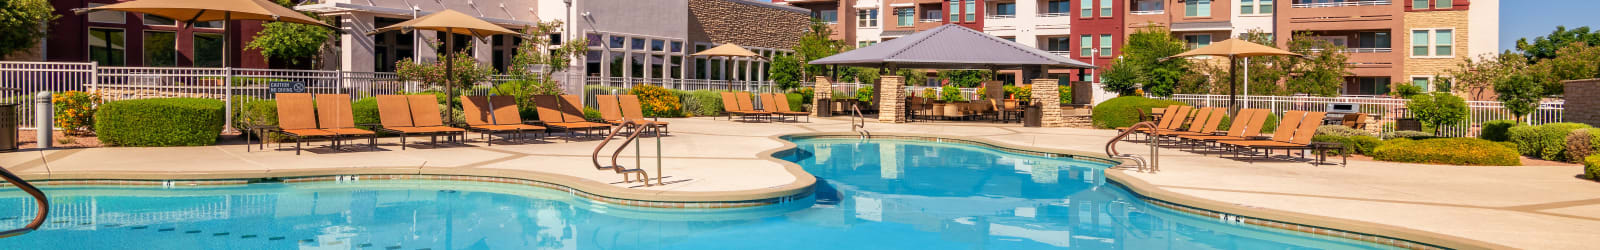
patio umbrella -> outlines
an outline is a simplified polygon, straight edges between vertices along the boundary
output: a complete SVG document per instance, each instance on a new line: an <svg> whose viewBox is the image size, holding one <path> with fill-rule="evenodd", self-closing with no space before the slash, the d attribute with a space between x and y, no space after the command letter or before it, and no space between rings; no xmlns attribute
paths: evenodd
<svg viewBox="0 0 1600 250"><path fill-rule="evenodd" d="M733 57L743 57L759 59L763 59L763 57L756 53L748 50L736 44L729 43L703 51L694 54L691 56L723 57L731 60ZM729 91L733 89L732 81L730 79L728 87ZM725 66L731 66L731 64Z"/></svg>
<svg viewBox="0 0 1600 250"><path fill-rule="evenodd" d="M1286 51L1272 47L1234 38L1230 39L1193 50L1168 57L1162 60L1184 57L1197 56L1224 56L1229 57L1230 66L1229 70L1231 82L1229 88L1229 103L1230 115L1236 115L1238 111L1237 102L1237 89L1233 86L1237 84L1236 74L1239 58L1262 56L1303 56L1298 54Z"/></svg>
<svg viewBox="0 0 1600 250"><path fill-rule="evenodd" d="M199 22L223 21L224 50L228 47L227 24L233 20L257 20L286 22L315 25L334 28L318 19L305 15L267 0L138 0L88 8L81 8L72 10L77 14L82 15L99 11L119 11L148 14L188 23ZM223 67L229 67L228 52L224 51L223 56Z"/></svg>
<svg viewBox="0 0 1600 250"><path fill-rule="evenodd" d="M373 35L387 31L400 30L405 33L414 30L430 30L444 33L446 44L445 64L446 68L445 77L447 109L446 116L453 120L453 104L454 95L453 72L454 51L450 51L454 46L454 36L448 34L458 34L472 36L477 39L486 39L490 36L508 34L520 34L516 32L497 25L450 9L446 9L438 12L375 30L366 35Z"/></svg>

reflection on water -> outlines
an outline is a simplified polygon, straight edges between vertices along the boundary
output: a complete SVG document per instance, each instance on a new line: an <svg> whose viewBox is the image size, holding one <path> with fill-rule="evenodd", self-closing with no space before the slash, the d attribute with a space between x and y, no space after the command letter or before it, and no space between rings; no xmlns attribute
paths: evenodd
<svg viewBox="0 0 1600 250"><path fill-rule="evenodd" d="M156 189L87 187L46 189L53 201L50 220L42 231L0 240L1 249L167 248L172 249L765 249L1034 249L1067 248L1092 249L1213 248L1217 249L1372 248L1365 244L1222 223L1214 219L1177 213L1144 203L1102 179L1101 164L1010 155L980 148L907 142L857 143L846 141L799 141L799 151L789 157L820 178L814 199L777 206L729 210L699 211L628 208L593 203L556 191L500 184L430 181L364 181L356 183L256 184L240 187ZM32 201L17 191L0 192L0 227L21 226L32 212Z"/></svg>

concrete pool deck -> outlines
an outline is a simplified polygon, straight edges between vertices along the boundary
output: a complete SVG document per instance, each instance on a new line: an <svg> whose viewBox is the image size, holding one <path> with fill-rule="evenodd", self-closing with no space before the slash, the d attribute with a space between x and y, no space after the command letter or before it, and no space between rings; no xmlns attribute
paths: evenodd
<svg viewBox="0 0 1600 250"><path fill-rule="evenodd" d="M383 141L380 151L331 152L322 148L297 156L289 149L247 153L243 145L165 148L101 148L0 153L0 164L30 180L127 178L155 180L281 177L344 174L460 174L550 180L598 194L675 201L734 200L777 197L810 183L809 175L793 172L792 164L777 162L763 155L787 145L772 136L797 133L850 131L846 120L817 118L808 123L745 123L705 118L671 119L673 134L662 139L666 174L669 186L637 187L637 183L614 183L622 179L612 172L594 170L588 156L598 141L566 141L552 138L550 142L486 147L476 140L467 146L400 150L392 141ZM1574 178L1582 171L1580 166L1469 167L1354 161L1344 166L1281 161L1247 162L1163 148L1161 172L1153 174L1124 170L1109 170L1108 176L1125 179L1124 183L1141 192L1167 193L1197 199L1208 204L1187 204L1212 210L1315 215L1358 222L1356 228L1341 228L1366 232L1363 223L1438 234L1489 248L1571 249L1588 247L1585 240L1600 232L1600 183ZM868 124L872 132L979 138L1019 146L1099 153L1114 132L1107 130L1060 128L1024 128L1015 124L953 123ZM1126 153L1147 154L1147 144L1121 143L1118 148ZM645 156L654 155L654 140L645 140ZM648 158L643 168L654 173L654 166ZM625 157L618 161L632 167L633 158Z"/></svg>

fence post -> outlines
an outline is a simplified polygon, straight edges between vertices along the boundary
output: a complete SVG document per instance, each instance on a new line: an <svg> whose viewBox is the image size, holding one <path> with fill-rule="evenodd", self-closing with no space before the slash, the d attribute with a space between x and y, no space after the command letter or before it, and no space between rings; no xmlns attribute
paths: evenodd
<svg viewBox="0 0 1600 250"><path fill-rule="evenodd" d="M52 95L50 91L41 91L36 94L34 99L35 111L36 146L40 149L47 149L52 148L53 140L53 110Z"/></svg>
<svg viewBox="0 0 1600 250"><path fill-rule="evenodd" d="M234 112L232 99L233 95L233 68L227 67L223 69L224 71L224 83L223 81L224 91L225 112L224 121L224 132L234 132L237 130L233 128L233 122Z"/></svg>
<svg viewBox="0 0 1600 250"><path fill-rule="evenodd" d="M98 61L95 62L91 62L90 65L89 75L90 79L90 87L91 93L98 93Z"/></svg>

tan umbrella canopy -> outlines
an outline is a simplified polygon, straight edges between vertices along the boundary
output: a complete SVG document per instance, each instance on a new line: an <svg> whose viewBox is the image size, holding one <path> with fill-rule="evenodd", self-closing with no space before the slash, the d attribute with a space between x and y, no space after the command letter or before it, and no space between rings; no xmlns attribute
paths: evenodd
<svg viewBox="0 0 1600 250"><path fill-rule="evenodd" d="M1229 100L1230 114L1236 115L1238 110L1237 103L1237 91L1235 85L1237 85L1237 73L1238 59L1246 57L1269 56L1303 56L1298 54L1276 48L1234 38L1233 38L1166 58L1168 59L1195 56L1225 56L1230 58L1230 79L1233 79L1229 87Z"/></svg>
<svg viewBox="0 0 1600 250"><path fill-rule="evenodd" d="M415 30L429 30L452 34L459 34L472 36L477 39L485 39L492 35L513 34L519 33L489 22L453 10L447 9L438 12L375 30L367 34L372 35L388 31L397 30L404 32ZM454 36L445 36L446 43L444 47L447 51L444 56L446 69L445 78L447 107L453 107L453 101L455 97L453 80L453 69L454 51L448 51L454 47ZM446 117L453 117L453 108L446 108Z"/></svg>
<svg viewBox="0 0 1600 250"><path fill-rule="evenodd" d="M729 43L706 50L698 53L692 54L692 56L723 57L730 59L736 57L746 57L758 59L764 59L763 57L756 53L735 44ZM728 87L729 91L733 89L732 81L729 81ZM724 64L727 65L731 67L731 64Z"/></svg>
<svg viewBox="0 0 1600 250"><path fill-rule="evenodd" d="M189 23L196 22L224 21L223 33L225 38L228 31L226 23L236 20L257 20L286 22L316 25L331 28L333 27L317 19L305 15L267 0L138 0L88 8L73 9L75 13L81 15L99 11L119 11L148 14ZM226 50L223 54L224 67L229 66ZM228 39L224 38L224 49L228 46Z"/></svg>

